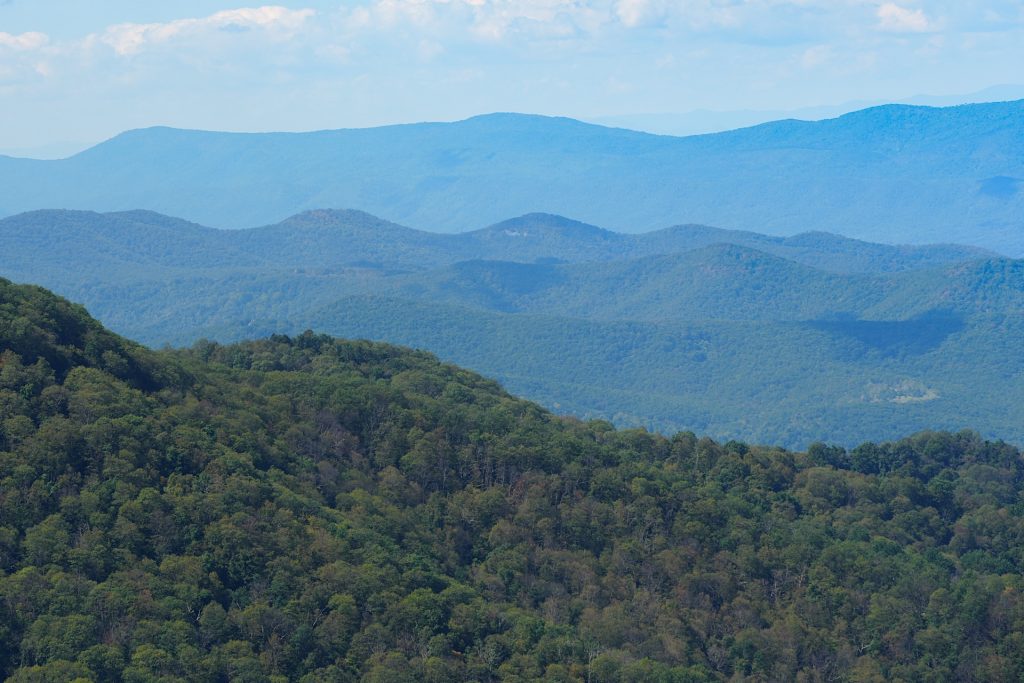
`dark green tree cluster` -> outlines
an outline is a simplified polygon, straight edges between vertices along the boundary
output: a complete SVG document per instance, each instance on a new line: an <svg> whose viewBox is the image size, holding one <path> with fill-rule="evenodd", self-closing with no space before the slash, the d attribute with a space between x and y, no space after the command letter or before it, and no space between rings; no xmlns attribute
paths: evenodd
<svg viewBox="0 0 1024 683"><path fill-rule="evenodd" d="M0 674L12 682L97 681L550 681L1016 681L1024 679L1024 461L1017 449L967 433L925 433L899 442L844 449L817 443L803 454L679 434L672 438L564 419L504 393L496 384L416 351L308 334L229 346L203 342L184 352L151 352L106 332L80 308L40 290L0 281Z"/></svg>

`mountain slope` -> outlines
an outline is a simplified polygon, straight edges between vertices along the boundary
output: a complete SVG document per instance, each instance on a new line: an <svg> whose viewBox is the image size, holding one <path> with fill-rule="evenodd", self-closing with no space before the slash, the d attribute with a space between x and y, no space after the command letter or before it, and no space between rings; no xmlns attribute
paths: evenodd
<svg viewBox="0 0 1024 683"><path fill-rule="evenodd" d="M207 228L158 214L142 211L103 214L73 211L38 211L0 220L0 233L6 245L2 259L4 274L27 279L49 279L48 275L63 277L71 263L76 280L98 277L164 277L176 270L201 268L242 267L263 265L262 259L242 254L232 245L232 239L222 231Z"/></svg>
<svg viewBox="0 0 1024 683"><path fill-rule="evenodd" d="M186 352L148 352L104 330L82 310L41 290L0 281L0 313L38 336L14 348L8 325L0 329L0 674L10 681L351 681L682 681L868 679L1014 680L1024 675L1017 649L1024 630L1021 546L1024 463L1019 450L974 435L928 432L909 439L846 450L817 443L804 454L680 434L670 438L558 418L475 375L415 351L306 333L225 347L205 342ZM145 354L158 382L140 387L121 375L118 361ZM94 356L94 339L103 339L111 355ZM47 358L72 360L60 373Z"/></svg>
<svg viewBox="0 0 1024 683"><path fill-rule="evenodd" d="M946 244L916 245L896 245L872 243L823 232L802 233L787 237L775 237L746 231L726 230L704 226L686 225L640 234L635 237L637 255L649 255L675 253L718 244L732 244L758 250L806 265L836 273L878 273L920 269L995 256L993 252L961 245Z"/></svg>
<svg viewBox="0 0 1024 683"><path fill-rule="evenodd" d="M448 124L421 124L295 134L228 134L158 128L128 132L71 158L57 161L0 160L0 215L50 207L108 210L146 208L221 227L241 227L278 221L297 212L327 206L357 207L408 224L448 232L533 211L575 216L587 222L633 233L685 222L733 227L754 226L771 233L823 230L874 241L970 243L1017 256L1024 255L1024 235L1019 217L1024 213L1024 105L1023 101L942 108L899 106L878 107L819 122L782 121L726 133L678 138L600 127L567 119L507 114L488 115Z"/></svg>
<svg viewBox="0 0 1024 683"><path fill-rule="evenodd" d="M469 305L505 312L523 312L584 318L637 320L722 319L739 320L762 319L785 320L811 319L842 311L861 312L882 301L893 286L889 278L831 274L747 248L728 244L719 244L683 253L595 264L560 265L544 264L519 264L500 261L468 261L426 273L398 277L378 285L376 292L390 292L405 298Z"/></svg>
<svg viewBox="0 0 1024 683"><path fill-rule="evenodd" d="M425 272L398 275L373 282L372 292L411 299L473 306L490 310L610 320L767 320L790 321L853 317L869 320L905 320L939 311L963 317L982 315L1019 316L1024 309L1024 260L983 258L941 267L894 273L862 274L831 273L748 248L731 244L718 244L682 253L600 263L570 264L525 264L500 261L468 261Z"/></svg>
<svg viewBox="0 0 1024 683"><path fill-rule="evenodd" d="M532 397L555 410L668 432L689 429L724 439L736 438L799 447L820 439L853 446L869 435L893 435L933 427L956 430L971 424L986 434L1024 444L1024 356L1018 343L1024 324L1020 315L970 318L938 314L904 320L716 321L699 320L672 322L598 321L480 311L464 307L373 297L348 297L302 319L333 334L390 341L430 349L446 360L485 371L519 394ZM230 337L246 330L220 330Z"/></svg>

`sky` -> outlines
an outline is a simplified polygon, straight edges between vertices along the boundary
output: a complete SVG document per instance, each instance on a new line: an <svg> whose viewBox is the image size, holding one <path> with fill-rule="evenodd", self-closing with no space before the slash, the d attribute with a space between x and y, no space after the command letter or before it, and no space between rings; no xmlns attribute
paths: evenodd
<svg viewBox="0 0 1024 683"><path fill-rule="evenodd" d="M570 116L588 120L628 121L631 115L668 114L694 111L791 110L850 102L898 101L915 95L968 93L1024 80L1024 0L353 0L309 0L268 5L234 4L220 0L0 0L0 151L52 149L97 142L124 130L155 125L245 131L325 129L429 120L455 120L482 113L508 111Z"/></svg>

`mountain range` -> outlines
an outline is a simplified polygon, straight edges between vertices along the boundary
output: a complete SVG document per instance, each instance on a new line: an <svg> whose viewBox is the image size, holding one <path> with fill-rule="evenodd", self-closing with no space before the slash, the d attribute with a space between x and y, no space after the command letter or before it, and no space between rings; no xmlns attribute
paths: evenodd
<svg viewBox="0 0 1024 683"><path fill-rule="evenodd" d="M313 329L423 348L504 382L510 389L558 411L670 432L688 429L726 439L739 438L800 447L827 438L846 445L933 428L975 427L988 436L1024 442L1024 353L1018 340L1024 331L1024 263L973 247L951 245L889 246L816 232L784 238L698 226L678 226L641 234L622 234L554 215L532 214L456 234L435 234L400 226L358 211L312 211L266 227L223 231L144 211L109 213L42 210L0 220L0 239L10 247L0 254L0 275L42 284L81 301L111 328L155 346L191 344L203 337L226 341Z"/></svg>
<svg viewBox="0 0 1024 683"><path fill-rule="evenodd" d="M701 109L677 112L637 113L602 116L586 119L590 122L602 125L625 128L658 134L681 136L720 132L785 119L793 119L813 121L836 117L859 110L889 104L941 107L957 106L965 104L1020 100L1024 95L1024 85L1014 84L1001 84L970 93L954 95L918 95L897 100L856 100L838 104L807 106L794 109L754 110L717 110ZM38 158L56 158L52 153ZM73 151L85 149L83 144Z"/></svg>
<svg viewBox="0 0 1024 683"><path fill-rule="evenodd" d="M354 207L435 232L453 232L533 211L567 215L621 232L647 232L670 224L695 223L756 230L775 235L811 230L833 232L864 240L906 243L952 242L970 244L1016 256L1024 256L1024 100L940 108L898 105L876 107L817 122L787 120L716 134L685 137L660 136L587 124L570 119L511 114L486 115L452 123L432 123L305 133L238 134L155 128L130 131L67 159L45 161L0 157L0 216L56 207L105 211L148 209L223 228L237 228L277 222L297 213L326 206Z"/></svg>
<svg viewBox="0 0 1024 683"><path fill-rule="evenodd" d="M551 214L528 214L486 227L453 234L441 234L408 228L356 210L321 210L304 212L273 225L241 230L216 229L142 210L101 214L96 212L45 210L0 219L0 232L7 241L3 266L17 275L19 264L36 269L49 262L55 274L76 280L93 268L98 271L124 270L141 274L163 274L159 269L252 268L354 268L420 271L472 260L500 260L527 263L565 264L613 261L678 254L723 243L750 248L824 270L841 273L902 271L996 256L995 252L957 244L896 246L870 243L821 232L782 237L696 225L680 225L640 234L622 234ZM80 258L73 268L58 268L76 254Z"/></svg>

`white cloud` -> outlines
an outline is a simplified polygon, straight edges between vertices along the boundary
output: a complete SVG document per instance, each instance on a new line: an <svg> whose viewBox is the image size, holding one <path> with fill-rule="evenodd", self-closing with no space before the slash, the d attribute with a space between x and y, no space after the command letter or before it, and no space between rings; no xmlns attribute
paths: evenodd
<svg viewBox="0 0 1024 683"><path fill-rule="evenodd" d="M434 0L377 0L368 7L357 8L360 14L368 23L372 22L386 26L390 26L400 22L408 22L418 25L424 25L435 19L435 8L438 4L446 5L451 3Z"/></svg>
<svg viewBox="0 0 1024 683"><path fill-rule="evenodd" d="M909 9L888 1L877 8L878 27L883 30L895 32L916 33L927 32L933 29L933 25L931 21L922 9Z"/></svg>
<svg viewBox="0 0 1024 683"><path fill-rule="evenodd" d="M101 34L92 38L111 47L118 55L133 55L148 45L164 43L177 38L213 30L232 32L243 32L255 29L263 30L278 38L287 38L297 32L316 11L309 9L294 10L278 6L264 6L221 11L204 18L187 18L164 23L139 24L129 23L110 26Z"/></svg>
<svg viewBox="0 0 1024 683"><path fill-rule="evenodd" d="M655 0L618 0L614 6L614 13L623 26L632 28L657 23L665 19L667 8Z"/></svg>
<svg viewBox="0 0 1024 683"><path fill-rule="evenodd" d="M710 33L722 28L734 29L746 23L761 24L772 19L772 12L782 8L828 7L824 0L643 0L370 0L354 4L344 11L347 30L391 30L405 26L436 37L442 33L449 37L467 36L489 42L497 42L516 37L530 39L605 36L616 29L672 28Z"/></svg>
<svg viewBox="0 0 1024 683"><path fill-rule="evenodd" d="M19 52L26 51L36 50L44 46L50 41L46 34L38 32L28 32L15 35L10 33L0 32L0 48L5 48Z"/></svg>
<svg viewBox="0 0 1024 683"><path fill-rule="evenodd" d="M35 32L27 32L19 34L0 32L0 87L8 94L9 89L18 84L22 85L49 78L53 72L48 60L55 50L50 45L49 37L45 33Z"/></svg>
<svg viewBox="0 0 1024 683"><path fill-rule="evenodd" d="M833 52L833 48L828 45L817 45L805 50L802 55L800 61L802 67L806 69L813 69L826 63L832 58Z"/></svg>
<svg viewBox="0 0 1024 683"><path fill-rule="evenodd" d="M434 36L444 34L449 37L467 37L487 42L497 42L513 36L524 36L538 38L560 38L594 32L613 19L612 0L373 0L347 10L347 28L354 31L370 29L383 30L395 29L404 25Z"/></svg>

